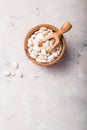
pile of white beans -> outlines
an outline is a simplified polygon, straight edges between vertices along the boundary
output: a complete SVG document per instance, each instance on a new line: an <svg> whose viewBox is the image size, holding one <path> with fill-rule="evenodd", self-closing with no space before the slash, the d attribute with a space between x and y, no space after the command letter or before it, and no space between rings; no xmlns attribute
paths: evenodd
<svg viewBox="0 0 87 130"><path fill-rule="evenodd" d="M50 53L47 52L54 43L54 39L48 40L44 43L43 43L41 47L40 48L39 43L43 40L44 40L45 37L53 33L54 32L50 29L45 27L41 27L38 31L34 32L28 40L28 49L30 56L38 62L40 62L45 63L50 62L56 59L60 54L62 50L62 45L60 41L59 45Z"/></svg>

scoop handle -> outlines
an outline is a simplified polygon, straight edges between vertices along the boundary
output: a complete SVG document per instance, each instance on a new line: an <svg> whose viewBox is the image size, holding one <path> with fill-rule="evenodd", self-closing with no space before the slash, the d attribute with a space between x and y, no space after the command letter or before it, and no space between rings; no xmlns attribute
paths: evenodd
<svg viewBox="0 0 87 130"><path fill-rule="evenodd" d="M68 31L72 28L72 26L70 22L66 22L65 25L64 23L60 30L62 31L62 35L63 34Z"/></svg>
<svg viewBox="0 0 87 130"><path fill-rule="evenodd" d="M60 36L69 31L72 27L72 26L70 22L67 22L64 24L63 25L59 31L58 32L58 36Z"/></svg>

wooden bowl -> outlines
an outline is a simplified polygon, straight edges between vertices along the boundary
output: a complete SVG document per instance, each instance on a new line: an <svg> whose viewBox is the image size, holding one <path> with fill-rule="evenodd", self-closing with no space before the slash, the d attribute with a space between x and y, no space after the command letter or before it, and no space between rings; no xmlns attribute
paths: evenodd
<svg viewBox="0 0 87 130"><path fill-rule="evenodd" d="M59 29L51 25L47 24L42 24L38 25L34 27L30 30L28 32L26 35L24 42L24 49L27 56L32 62L38 65L45 66L49 66L55 63L61 59L64 53L65 49L65 40L63 36L61 38L62 47L62 51L61 51L59 56L57 58L50 62L45 63L39 62L38 62L30 56L28 49L28 40L32 34L38 30L42 27L46 27L54 31L55 32L57 32Z"/></svg>

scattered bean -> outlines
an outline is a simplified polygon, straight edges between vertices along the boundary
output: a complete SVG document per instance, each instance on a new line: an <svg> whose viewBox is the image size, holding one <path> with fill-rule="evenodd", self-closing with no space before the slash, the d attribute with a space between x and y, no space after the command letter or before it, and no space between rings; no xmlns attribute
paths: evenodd
<svg viewBox="0 0 87 130"><path fill-rule="evenodd" d="M12 74L8 71L4 71L3 74L5 76L10 76Z"/></svg>
<svg viewBox="0 0 87 130"><path fill-rule="evenodd" d="M13 62L12 65L14 68L18 68L19 67L17 63L15 62Z"/></svg>
<svg viewBox="0 0 87 130"><path fill-rule="evenodd" d="M22 78L23 77L23 73L19 70L16 72L19 77Z"/></svg>

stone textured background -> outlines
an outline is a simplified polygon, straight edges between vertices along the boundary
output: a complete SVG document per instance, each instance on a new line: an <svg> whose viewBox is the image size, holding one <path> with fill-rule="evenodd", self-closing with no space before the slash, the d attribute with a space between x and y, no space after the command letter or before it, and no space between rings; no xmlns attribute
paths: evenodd
<svg viewBox="0 0 87 130"><path fill-rule="evenodd" d="M87 24L86 26L87 18L87 0L0 0L0 130L87 130ZM29 61L24 52L23 48L23 44L25 35L30 28L38 24L43 23L48 23L53 25L59 28L63 23L67 21L67 20L71 22L73 26L72 30L64 35L66 39L66 45L67 49L63 57L60 62L50 67L42 67L35 65ZM19 62L20 68L24 74L24 78L20 78L16 76L12 76L7 78L2 75L2 73L5 69L9 69L11 68L10 64L14 61Z"/></svg>

